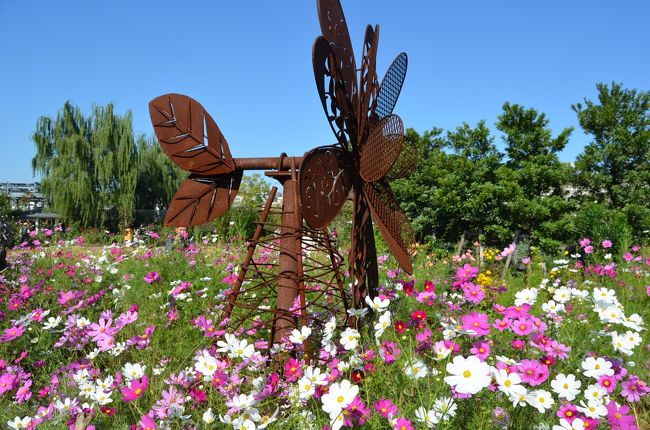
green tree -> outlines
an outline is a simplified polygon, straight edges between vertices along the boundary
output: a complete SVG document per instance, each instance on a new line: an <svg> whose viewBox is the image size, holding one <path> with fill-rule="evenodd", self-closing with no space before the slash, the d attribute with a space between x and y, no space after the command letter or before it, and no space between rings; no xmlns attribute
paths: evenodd
<svg viewBox="0 0 650 430"><path fill-rule="evenodd" d="M502 137L506 145L507 165L513 172L518 191L511 200L512 221L516 230L526 235L532 235L537 243L548 241L551 248L564 238L556 236L563 231L553 224L573 209L573 203L565 195L571 168L568 164L560 162L558 154L568 143L572 128L565 128L554 138L549 127L549 121L544 114L532 108L526 108L517 104L504 103L503 112L498 118L496 128L503 133Z"/></svg>
<svg viewBox="0 0 650 430"><path fill-rule="evenodd" d="M650 92L624 88L621 84L613 83L609 86L600 82L597 86L598 98L596 102L585 98L584 103L578 103L572 106L578 117L579 122L584 132L592 136L592 140L576 160L576 185L584 196L608 204L614 209L619 209L624 211L636 235L642 234L650 229L650 209L647 204L650 200Z"/></svg>
<svg viewBox="0 0 650 430"><path fill-rule="evenodd" d="M54 119L45 116L38 119L36 129L32 136L36 147L36 154L32 161L33 171L42 174L42 190L55 211L68 223L88 227L114 228L133 225L136 206L152 209L156 206L166 206L183 176L178 169L172 166L154 141L139 137L137 143L134 138L130 111L123 116L117 115L112 105L94 107L90 116L85 118L80 109L67 101Z"/></svg>
<svg viewBox="0 0 650 430"><path fill-rule="evenodd" d="M3 217L8 217L12 211L11 206L11 200L9 196L3 193L0 193L0 219L5 218Z"/></svg>

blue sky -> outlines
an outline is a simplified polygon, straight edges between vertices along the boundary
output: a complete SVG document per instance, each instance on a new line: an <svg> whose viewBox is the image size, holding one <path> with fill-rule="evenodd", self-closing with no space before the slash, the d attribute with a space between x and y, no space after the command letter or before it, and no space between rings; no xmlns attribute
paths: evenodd
<svg viewBox="0 0 650 430"><path fill-rule="evenodd" d="M30 136L40 115L54 116L68 98L88 114L93 104L114 103L118 112L133 111L135 133L153 134L146 106L151 99L168 92L186 93L201 102L219 124L235 157L274 156L284 151L297 156L314 147L334 141L316 93L311 63L311 45L320 32L314 0L256 1L41 1L0 0L0 80L2 84L0 109L4 129L0 139L0 181L32 181L31 160L35 152ZM617 81L632 89L650 90L650 58L648 54L650 1L615 2L598 0L554 1L430 1L342 0L358 59L366 23L381 24L378 62L380 78L396 54L405 50L409 56L409 72L396 111L408 126L422 132L435 126L451 130L465 121L473 125L484 118L491 130L505 100L545 112L555 133L568 126L577 127L561 159L571 162L589 140L578 127L571 104L596 96L595 83Z"/></svg>

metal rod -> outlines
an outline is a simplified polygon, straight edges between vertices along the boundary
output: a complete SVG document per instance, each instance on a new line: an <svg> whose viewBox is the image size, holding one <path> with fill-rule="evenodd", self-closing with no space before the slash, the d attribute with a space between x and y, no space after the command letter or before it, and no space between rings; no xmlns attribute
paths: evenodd
<svg viewBox="0 0 650 430"><path fill-rule="evenodd" d="M298 169L302 163L303 157L263 157L261 158L234 158L233 161L237 170L289 170L291 167L291 160L295 160L295 165Z"/></svg>
<svg viewBox="0 0 650 430"><path fill-rule="evenodd" d="M233 308L252 259L260 237L263 231L264 226L277 192L278 188L273 186L270 192L256 228L256 230L249 244L246 256L243 262L232 290L228 296L228 303L224 311L224 319L230 317Z"/></svg>

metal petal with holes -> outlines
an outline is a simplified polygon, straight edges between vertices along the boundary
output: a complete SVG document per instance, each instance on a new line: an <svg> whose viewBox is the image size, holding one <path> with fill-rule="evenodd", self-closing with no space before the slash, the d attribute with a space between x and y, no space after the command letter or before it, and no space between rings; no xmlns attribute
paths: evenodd
<svg viewBox="0 0 650 430"><path fill-rule="evenodd" d="M408 59L406 53L402 52L396 57L384 76L380 85L379 91L375 105L371 111L380 119L384 118L392 113L400 94L407 71Z"/></svg>
<svg viewBox="0 0 650 430"><path fill-rule="evenodd" d="M199 102L187 96L179 94L166 94L156 98L149 103L150 116L157 137L162 148L173 162L183 169L199 175L216 175L228 173L235 169L231 154L226 140L216 123Z"/></svg>
<svg viewBox="0 0 650 430"><path fill-rule="evenodd" d="M347 199L352 187L353 160L348 152L340 148L329 146L316 148L306 153L302 161L298 177L300 200L304 220L312 228L320 230L328 226L336 216Z"/></svg>
<svg viewBox="0 0 650 430"><path fill-rule="evenodd" d="M384 180L375 182L363 182L363 191L367 202L373 215L373 219L378 226L388 246L400 265L407 273L411 274L413 270L410 256L414 243L414 234L410 223L402 211L387 182Z"/></svg>
<svg viewBox="0 0 650 430"><path fill-rule="evenodd" d="M373 105L378 93L379 85L376 70L376 57L378 48L379 32L379 24L373 30L372 26L368 25L365 32L362 57L362 62L360 74L359 102L357 122L359 130L358 141L361 142L366 138L369 127L366 126L370 110Z"/></svg>
<svg viewBox="0 0 650 430"><path fill-rule="evenodd" d="M367 139L361 147L359 155L359 174L366 181L374 182L384 178L391 169L400 155L402 150L404 135L404 128L401 119L396 115L390 115L380 120L370 133Z"/></svg>
<svg viewBox="0 0 650 430"><path fill-rule="evenodd" d="M339 0L317 0L317 8L322 34L331 45L338 63L338 67L341 71L341 77L344 83L345 91L348 98L352 103L357 93L357 83L355 58L345 17Z"/></svg>
<svg viewBox="0 0 650 430"><path fill-rule="evenodd" d="M238 170L215 177L203 177L192 174L180 185L167 211L164 222L167 226L193 226L208 223L226 211L232 204L238 192L243 172Z"/></svg>

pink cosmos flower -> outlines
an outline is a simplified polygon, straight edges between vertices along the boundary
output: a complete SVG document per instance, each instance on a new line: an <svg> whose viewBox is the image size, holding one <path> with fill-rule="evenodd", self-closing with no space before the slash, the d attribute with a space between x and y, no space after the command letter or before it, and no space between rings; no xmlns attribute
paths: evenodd
<svg viewBox="0 0 650 430"><path fill-rule="evenodd" d="M393 424L393 429L396 430L414 430L414 428L411 422L407 419L403 417L401 417L396 420L394 426Z"/></svg>
<svg viewBox="0 0 650 430"><path fill-rule="evenodd" d="M635 423L635 417L632 415L628 415L630 410L627 405L623 405L619 408L614 400L610 400L610 401L607 405L607 417L610 424L612 428L630 430L639 430Z"/></svg>
<svg viewBox="0 0 650 430"><path fill-rule="evenodd" d="M17 403L21 404L25 402L31 398L32 394L30 390L31 384L32 386L32 382L33 381L29 380L26 382L20 387L18 389L15 396Z"/></svg>
<svg viewBox="0 0 650 430"><path fill-rule="evenodd" d="M145 274L144 280L146 283L151 284L159 280L160 280L160 276L158 272L156 271L152 271L154 272L149 272L146 276Z"/></svg>
<svg viewBox="0 0 650 430"><path fill-rule="evenodd" d="M522 264L526 265L526 266L530 264L531 260L531 258L529 257L525 257L521 259Z"/></svg>
<svg viewBox="0 0 650 430"><path fill-rule="evenodd" d="M302 367L301 362L292 357L284 364L285 371L284 375L287 381L292 382L298 380L302 375Z"/></svg>
<svg viewBox="0 0 650 430"><path fill-rule="evenodd" d="M584 252L587 254L592 254L594 250L593 246L589 245L588 244L585 248L584 246Z"/></svg>
<svg viewBox="0 0 650 430"><path fill-rule="evenodd" d="M152 416L148 414L144 415L143 415L138 425L139 425L139 429L137 430L154 430L156 429L155 422Z"/></svg>
<svg viewBox="0 0 650 430"><path fill-rule="evenodd" d="M138 399L149 386L148 382L148 378L145 374L141 380L133 379L129 387L120 387L120 389L123 394L122 400L126 402L130 402Z"/></svg>
<svg viewBox="0 0 650 430"><path fill-rule="evenodd" d="M617 383L616 379L612 376L603 375L598 379L598 384L603 388L610 394L614 391L617 385Z"/></svg>
<svg viewBox="0 0 650 430"><path fill-rule="evenodd" d="M14 325L6 329L5 329L3 333L0 337L0 343L4 343L9 342L22 336L25 332L25 327L18 325Z"/></svg>
<svg viewBox="0 0 650 430"><path fill-rule="evenodd" d="M609 240L605 240L602 242L602 246L604 249L608 249L612 247L612 242Z"/></svg>
<svg viewBox="0 0 650 430"><path fill-rule="evenodd" d="M534 359L523 359L517 369L517 371L524 383L528 383L532 386L538 386L548 379L549 373L549 367Z"/></svg>
<svg viewBox="0 0 650 430"><path fill-rule="evenodd" d="M389 418L397 414L398 410L397 406L394 405L391 400L387 399L381 399L373 404L374 408L381 416L385 418Z"/></svg>
<svg viewBox="0 0 650 430"><path fill-rule="evenodd" d="M568 354L571 350L571 347L567 346L556 341L557 340L552 340L546 350L552 357L562 359L564 360L568 358Z"/></svg>
<svg viewBox="0 0 650 430"><path fill-rule="evenodd" d="M525 303L519 306L510 306L505 310L504 315L509 318L515 319L520 318L528 318L530 315L531 304Z"/></svg>
<svg viewBox="0 0 650 430"><path fill-rule="evenodd" d="M502 319L496 319L493 324L492 326L498 330L498 331L503 332L503 331L511 326L511 320L508 318L504 318Z"/></svg>
<svg viewBox="0 0 650 430"><path fill-rule="evenodd" d="M627 401L632 402L638 402L642 396L646 396L650 391L650 389L645 382L641 380L636 376L632 375L629 379L622 383L621 394Z"/></svg>
<svg viewBox="0 0 650 430"><path fill-rule="evenodd" d="M532 331L532 325L530 320L526 319L516 319L512 324L511 328L514 333L520 336L525 336L529 335Z"/></svg>
<svg viewBox="0 0 650 430"><path fill-rule="evenodd" d="M489 342L488 342L482 341L484 342L478 342L474 344L473 348L471 348L470 352L478 357L481 361L485 361L489 355L490 353L490 346Z"/></svg>
<svg viewBox="0 0 650 430"><path fill-rule="evenodd" d="M580 242L580 246L583 248L589 245L590 245L590 239L588 238L583 238Z"/></svg>
<svg viewBox="0 0 650 430"><path fill-rule="evenodd" d="M570 403L566 403L561 406L556 413L558 417L566 419L568 423L572 422L577 418L579 413L576 406Z"/></svg>
<svg viewBox="0 0 650 430"><path fill-rule="evenodd" d="M114 331L114 327L112 327L112 318L104 319L106 318L100 318L98 323L92 323L89 328L90 330L88 334L94 341L98 341L100 339L104 337L113 337Z"/></svg>
<svg viewBox="0 0 650 430"><path fill-rule="evenodd" d="M476 285L471 282L468 282L461 285L464 292L464 296L466 300L474 304L477 304L482 301L485 296L485 291L481 285Z"/></svg>
<svg viewBox="0 0 650 430"><path fill-rule="evenodd" d="M477 334L470 334L471 337L479 336L488 335L490 331L490 324L488 315L483 313L473 312L469 314L462 317L462 326L463 330L472 331Z"/></svg>
<svg viewBox="0 0 650 430"><path fill-rule="evenodd" d="M9 374L5 373L5 374L0 375L0 395L2 395L7 392L12 390L15 388L15 384L17 380L17 376L14 374Z"/></svg>

